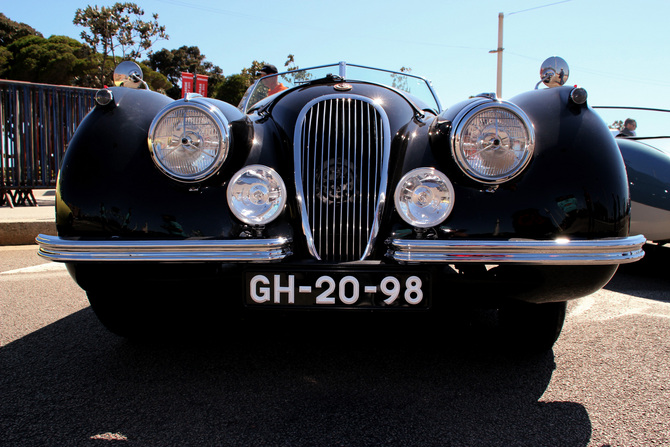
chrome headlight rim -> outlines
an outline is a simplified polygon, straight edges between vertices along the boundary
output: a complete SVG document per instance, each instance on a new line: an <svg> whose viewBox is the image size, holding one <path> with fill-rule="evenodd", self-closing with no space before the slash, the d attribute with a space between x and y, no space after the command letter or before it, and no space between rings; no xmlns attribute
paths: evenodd
<svg viewBox="0 0 670 447"><path fill-rule="evenodd" d="M417 228L432 228L441 225L450 215L454 208L455 194L455 189L450 179L441 171L433 167L418 167L408 172L401 178L396 187L394 194L394 200L396 211L405 222ZM426 215L422 220L411 210L412 206L406 201L402 199L403 191L411 191L411 180L418 182L423 186L426 179L434 183L439 183L442 188L446 191L447 202L442 210L436 211L430 221ZM416 192L417 188L412 192Z"/></svg>
<svg viewBox="0 0 670 447"><path fill-rule="evenodd" d="M287 190L284 181L277 171L268 166L260 164L254 164L245 166L239 170L231 177L226 190L226 196L229 208L235 217L245 224L258 227L266 225L277 219L282 213L287 201ZM240 200L235 190L241 178L253 171L262 171L266 176L271 178L276 183L277 191L279 191L279 201L270 206L270 212L265 211L261 214L252 214L251 212L254 205L247 203L248 208L241 207L237 205L244 205L244 200ZM257 211L263 211L262 206L259 206ZM249 199L248 195L241 199ZM263 194L269 192L263 190Z"/></svg>
<svg viewBox="0 0 670 447"><path fill-rule="evenodd" d="M481 100L460 111L453 121L454 125L451 140L451 149L453 157L462 172L471 179L487 185L498 185L511 180L523 173L533 157L535 148L535 132L531 121L521 108L512 103L498 100ZM465 157L463 149L463 134L472 120L478 115L496 109L512 115L519 120L525 131L527 137L523 157L509 171L499 175L491 175L477 171Z"/></svg>
<svg viewBox="0 0 670 447"><path fill-rule="evenodd" d="M183 183L198 183L206 180L218 173L225 162L230 151L231 139L229 128L229 121L219 108L210 103L203 98L191 98L178 100L166 106L158 112L152 121L148 134L148 144L152 159L159 170L168 177ZM178 109L192 109L205 114L207 118L211 119L217 130L219 135L218 149L211 163L204 169L192 174L185 174L174 171L163 161L157 152L155 146L155 133L159 125L170 113L174 113Z"/></svg>

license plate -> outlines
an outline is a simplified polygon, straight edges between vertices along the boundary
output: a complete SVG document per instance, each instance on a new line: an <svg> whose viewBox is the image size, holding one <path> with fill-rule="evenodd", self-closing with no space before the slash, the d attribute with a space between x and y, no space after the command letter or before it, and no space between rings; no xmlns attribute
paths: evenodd
<svg viewBox="0 0 670 447"><path fill-rule="evenodd" d="M340 307L387 308L428 308L428 281L426 273L391 272L370 272L310 271L308 272L246 272L245 302L250 306Z"/></svg>

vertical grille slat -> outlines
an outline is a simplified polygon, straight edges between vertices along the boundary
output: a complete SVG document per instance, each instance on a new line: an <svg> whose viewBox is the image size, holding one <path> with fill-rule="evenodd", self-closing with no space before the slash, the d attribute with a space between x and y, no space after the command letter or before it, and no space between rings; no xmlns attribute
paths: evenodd
<svg viewBox="0 0 670 447"><path fill-rule="evenodd" d="M312 255L322 260L342 262L365 259L370 253L377 231L379 215L384 202L390 138L388 120L382 109L366 98L346 96L331 96L311 102L301 113L296 126L295 141L296 185L300 199L304 231Z"/></svg>

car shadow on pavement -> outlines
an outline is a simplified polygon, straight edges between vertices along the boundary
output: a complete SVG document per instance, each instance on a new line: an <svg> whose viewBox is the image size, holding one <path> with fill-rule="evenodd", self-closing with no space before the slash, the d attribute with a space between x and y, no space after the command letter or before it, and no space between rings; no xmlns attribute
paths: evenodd
<svg viewBox="0 0 670 447"><path fill-rule="evenodd" d="M323 320L311 325L299 325L290 319L264 319L228 327L220 338L138 343L122 339L104 330L88 307L0 349L0 444L16 446L53 445L103 445L106 438L116 445L141 446L280 446L466 445L471 446L544 445L587 446L592 431L587 409L575 402L539 402L550 382L555 366L553 353L531 358L508 358L486 348L487 330L458 324L431 330L420 324L366 323Z"/></svg>
<svg viewBox="0 0 670 447"><path fill-rule="evenodd" d="M613 278L605 287L606 289L648 299L670 303L670 245L644 244L645 255L643 259L633 263L621 265Z"/></svg>

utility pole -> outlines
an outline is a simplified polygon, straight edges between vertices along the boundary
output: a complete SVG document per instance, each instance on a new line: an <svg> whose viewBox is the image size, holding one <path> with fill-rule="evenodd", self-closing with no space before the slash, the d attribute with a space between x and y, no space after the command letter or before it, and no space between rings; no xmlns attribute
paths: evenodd
<svg viewBox="0 0 670 447"><path fill-rule="evenodd" d="M504 14L500 11L498 18L498 46L496 50L489 51L489 53L497 53L497 77L496 94L498 98L502 98L502 73L503 47L503 24Z"/></svg>

